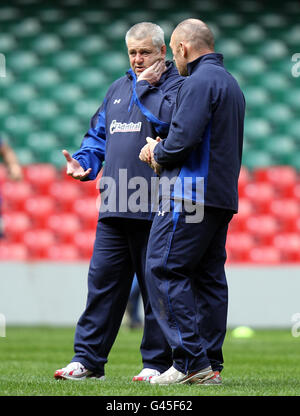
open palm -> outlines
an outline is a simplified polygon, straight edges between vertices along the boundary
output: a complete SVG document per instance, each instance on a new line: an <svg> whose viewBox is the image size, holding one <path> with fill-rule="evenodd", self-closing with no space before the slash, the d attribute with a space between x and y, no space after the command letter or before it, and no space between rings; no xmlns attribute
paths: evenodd
<svg viewBox="0 0 300 416"><path fill-rule="evenodd" d="M67 175L71 176L75 179L83 180L84 179L89 175L92 169L90 168L86 170L84 170L78 161L72 157L68 151L64 149L62 152L67 162L67 172L66 170Z"/></svg>

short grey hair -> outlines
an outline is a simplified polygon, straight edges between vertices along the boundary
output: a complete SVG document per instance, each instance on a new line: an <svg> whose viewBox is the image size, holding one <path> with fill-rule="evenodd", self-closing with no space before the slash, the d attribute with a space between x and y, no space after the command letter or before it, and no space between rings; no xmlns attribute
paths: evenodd
<svg viewBox="0 0 300 416"><path fill-rule="evenodd" d="M137 40L141 40L146 38L151 37L153 45L159 49L165 44L164 36L164 32L160 26L156 24L149 22L143 22L136 24L130 28L127 32L125 37L126 45L128 45L129 37Z"/></svg>

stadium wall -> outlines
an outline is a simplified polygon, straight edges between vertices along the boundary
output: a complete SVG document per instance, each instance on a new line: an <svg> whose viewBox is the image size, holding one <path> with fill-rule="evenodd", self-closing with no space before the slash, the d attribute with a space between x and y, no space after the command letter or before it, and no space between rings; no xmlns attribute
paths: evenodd
<svg viewBox="0 0 300 416"><path fill-rule="evenodd" d="M88 263L50 263L46 262L36 263L21 263L0 262L0 313L5 316L7 326L12 325L75 325L85 306L87 290L87 279ZM300 312L300 265L287 265L279 267L230 265L227 269L227 275L229 290L229 303L228 326L233 327L244 325L259 328L292 328L292 316Z"/></svg>

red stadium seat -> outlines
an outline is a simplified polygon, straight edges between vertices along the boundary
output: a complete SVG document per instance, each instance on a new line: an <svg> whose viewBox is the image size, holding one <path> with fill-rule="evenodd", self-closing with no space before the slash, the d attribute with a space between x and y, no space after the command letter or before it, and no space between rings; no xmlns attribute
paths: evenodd
<svg viewBox="0 0 300 416"><path fill-rule="evenodd" d="M28 252L27 248L24 244L16 243L10 243L6 241L4 241L0 243L0 260L3 261L24 261L28 260Z"/></svg>
<svg viewBox="0 0 300 416"><path fill-rule="evenodd" d="M57 178L59 175L59 173L53 165L47 164L36 164L32 165L28 165L25 169L25 179L34 186L35 189L38 193L47 194L50 186Z"/></svg>
<svg viewBox="0 0 300 416"><path fill-rule="evenodd" d="M296 262L300 261L300 234L296 233L283 233L285 234L280 234L275 236L273 240L273 246L279 249L282 255L284 261L289 262Z"/></svg>
<svg viewBox="0 0 300 416"><path fill-rule="evenodd" d="M28 250L28 255L31 260L47 259L48 254L48 250L49 246L53 246L56 243L54 235L51 231L43 229L38 229L34 230L25 232L23 238L23 242Z"/></svg>
<svg viewBox="0 0 300 416"><path fill-rule="evenodd" d="M83 193L88 197L93 197L97 198L97 197L99 194L99 183L97 178L96 180L92 181L86 181L81 183Z"/></svg>
<svg viewBox="0 0 300 416"><path fill-rule="evenodd" d="M33 224L35 228L42 228L46 227L47 221L50 215L55 213L56 207L54 199L48 196L38 196L36 197L32 197L28 199L25 203L25 210L27 214L31 217Z"/></svg>
<svg viewBox="0 0 300 416"><path fill-rule="evenodd" d="M241 166L241 167L238 184L239 196L239 197L243 197L244 195L244 190L246 185L251 182L251 175L249 171L245 166Z"/></svg>
<svg viewBox="0 0 300 416"><path fill-rule="evenodd" d="M59 173L59 177L62 181L67 182L65 181L70 182L74 182L75 180L75 179L68 175L67 176L66 170L66 166L63 166L60 171Z"/></svg>
<svg viewBox="0 0 300 416"><path fill-rule="evenodd" d="M262 182L260 183L251 183L246 185L244 191L244 196L250 200L253 204L257 212L263 214L268 212L270 204L277 196L277 194L273 185L266 182Z"/></svg>
<svg viewBox="0 0 300 416"><path fill-rule="evenodd" d="M24 232L29 231L32 226L31 221L28 215L23 212L11 212L3 215L4 229L5 237L8 241L17 242L21 242L23 237Z"/></svg>
<svg viewBox="0 0 300 416"><path fill-rule="evenodd" d="M243 262L248 261L248 254L251 249L255 247L255 238L250 234L243 232L229 232L227 237L226 248L230 254L230 262Z"/></svg>
<svg viewBox="0 0 300 416"><path fill-rule="evenodd" d="M248 258L250 262L258 264L273 265L277 265L281 263L281 256L280 251L276 247L270 246L259 246L261 247L256 247L250 250L249 253Z"/></svg>
<svg viewBox="0 0 300 416"><path fill-rule="evenodd" d="M277 221L273 216L269 215L254 215L250 217L245 221L245 231L253 235L256 239L258 244L263 245L272 245L273 238L280 229L279 225Z"/></svg>
<svg viewBox="0 0 300 416"><path fill-rule="evenodd" d="M226 251L227 257L226 261L226 265L233 263L235 263L239 261L237 260L236 259L236 258L234 254L230 248L227 248Z"/></svg>
<svg viewBox="0 0 300 416"><path fill-rule="evenodd" d="M74 201L73 206L73 211L82 221L84 229L91 229L95 230L97 224L99 213L99 195L98 198L94 197L90 197L80 198Z"/></svg>
<svg viewBox="0 0 300 416"><path fill-rule="evenodd" d="M75 182L80 185L81 190L83 195L87 197L97 197L99 194L99 181L102 175L103 171L103 169L100 171L96 179L91 181L79 181L66 174L66 168L64 167L61 172L62 180L65 182L70 183L74 183Z"/></svg>
<svg viewBox="0 0 300 416"><path fill-rule="evenodd" d="M298 184L295 184L294 189L293 187L292 197L298 201L299 204L300 202L300 183L296 183Z"/></svg>
<svg viewBox="0 0 300 416"><path fill-rule="evenodd" d="M298 232L300 235L300 219L299 217L296 221L295 228L295 232Z"/></svg>
<svg viewBox="0 0 300 416"><path fill-rule="evenodd" d="M94 229L94 231L90 230L84 230L86 231L81 231L75 234L73 240L74 245L77 247L83 259L90 259L92 255L95 238L96 234Z"/></svg>
<svg viewBox="0 0 300 416"><path fill-rule="evenodd" d="M102 176L103 172L103 167L94 181L89 181L83 182L83 190L87 196L93 196L97 198L99 195L100 184L100 180Z"/></svg>
<svg viewBox="0 0 300 416"><path fill-rule="evenodd" d="M57 181L53 183L50 187L48 192L50 196L54 198L59 205L62 211L71 211L75 200L81 197L83 193L82 190L83 184L73 179L72 181Z"/></svg>
<svg viewBox="0 0 300 416"><path fill-rule="evenodd" d="M260 168L255 170L254 175L255 180L261 182L268 182L272 184L278 193L280 197L290 197L292 194L294 186L297 181L297 173L296 169L291 166L273 166L268 168Z"/></svg>
<svg viewBox="0 0 300 416"><path fill-rule="evenodd" d="M52 246L50 246L47 250L47 259L53 261L76 261L81 259L81 257L79 251L77 247L71 244L56 244Z"/></svg>
<svg viewBox="0 0 300 416"><path fill-rule="evenodd" d="M279 200L275 200L271 202L270 207L270 213L279 221L281 225L281 229L285 231L290 232L294 230L296 226L296 221L300 216L300 206L299 202L293 199L281 199Z"/></svg>
<svg viewBox="0 0 300 416"><path fill-rule="evenodd" d="M2 185L1 191L2 195L4 201L8 211L19 211L24 209L25 205L27 199L33 196L33 190L30 184L23 182L16 182L8 181Z"/></svg>
<svg viewBox="0 0 300 416"><path fill-rule="evenodd" d="M2 164L0 164L0 186L7 181L7 171L6 167Z"/></svg>
<svg viewBox="0 0 300 416"><path fill-rule="evenodd" d="M246 198L240 198L239 201L238 213L234 215L230 223L229 228L232 231L244 231L245 229L245 222L247 218L248 218L255 213L255 211L254 206L252 202Z"/></svg>
<svg viewBox="0 0 300 416"><path fill-rule="evenodd" d="M69 213L64 213L60 214L50 215L47 221L47 228L53 232L58 240L63 243L69 243L73 241L74 234L78 232L82 228L81 223L79 219L75 214Z"/></svg>

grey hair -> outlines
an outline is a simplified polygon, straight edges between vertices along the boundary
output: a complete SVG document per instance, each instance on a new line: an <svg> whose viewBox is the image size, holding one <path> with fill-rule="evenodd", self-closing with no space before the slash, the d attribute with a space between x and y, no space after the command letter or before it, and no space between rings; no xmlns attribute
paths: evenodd
<svg viewBox="0 0 300 416"><path fill-rule="evenodd" d="M136 24L130 28L127 32L125 37L126 45L128 45L129 37L137 40L141 40L146 38L151 37L153 45L159 49L165 44L164 33L161 27L156 24L149 22L143 22Z"/></svg>

